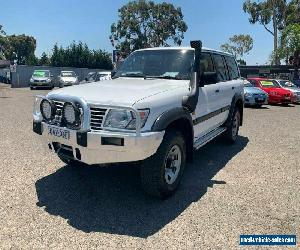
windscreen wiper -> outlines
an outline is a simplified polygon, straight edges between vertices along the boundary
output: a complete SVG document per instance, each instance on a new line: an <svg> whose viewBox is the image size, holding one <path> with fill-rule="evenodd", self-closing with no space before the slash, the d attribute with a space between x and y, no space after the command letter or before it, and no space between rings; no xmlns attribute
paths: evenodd
<svg viewBox="0 0 300 250"><path fill-rule="evenodd" d="M181 78L175 76L171 76L165 75L167 76L145 76L144 79L154 78L163 79L170 79L181 80Z"/></svg>

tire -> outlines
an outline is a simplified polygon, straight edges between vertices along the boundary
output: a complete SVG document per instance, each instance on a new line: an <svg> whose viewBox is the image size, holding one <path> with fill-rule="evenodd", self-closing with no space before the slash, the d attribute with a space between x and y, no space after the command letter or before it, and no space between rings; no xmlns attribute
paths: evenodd
<svg viewBox="0 0 300 250"><path fill-rule="evenodd" d="M186 144L183 136L178 130L171 130L167 131L161 144L156 153L152 156L147 159L142 163L141 170L141 180L142 186L146 193L150 195L161 199L166 198L170 196L175 192L178 187L183 174L186 162ZM178 166L174 169L169 168L173 167L173 163Z"/></svg>
<svg viewBox="0 0 300 250"><path fill-rule="evenodd" d="M85 166L87 165L83 163L78 161L66 158L61 155L58 154L58 156L62 162L63 162L67 165L73 167L80 168Z"/></svg>
<svg viewBox="0 0 300 250"><path fill-rule="evenodd" d="M226 143L233 144L236 142L238 135L241 118L239 110L236 107L233 113L231 117L230 116L230 121L226 128L228 129L223 133L223 138Z"/></svg>
<svg viewBox="0 0 300 250"><path fill-rule="evenodd" d="M262 104L256 104L255 107L257 108L261 108L262 106Z"/></svg>
<svg viewBox="0 0 300 250"><path fill-rule="evenodd" d="M31 87L30 86L30 90L33 90L35 88Z"/></svg>

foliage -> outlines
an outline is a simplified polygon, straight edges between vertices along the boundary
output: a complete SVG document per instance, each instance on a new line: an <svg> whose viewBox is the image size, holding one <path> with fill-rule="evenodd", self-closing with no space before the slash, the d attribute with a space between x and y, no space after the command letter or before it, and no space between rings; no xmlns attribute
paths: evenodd
<svg viewBox="0 0 300 250"><path fill-rule="evenodd" d="M286 26L290 25L291 24L295 24L300 23L300 0L293 0L289 2L286 9L285 18L285 22Z"/></svg>
<svg viewBox="0 0 300 250"><path fill-rule="evenodd" d="M37 57L36 57L33 53L29 55L27 59L26 57L26 61L25 64L31 66L33 66L38 65L39 61Z"/></svg>
<svg viewBox="0 0 300 250"><path fill-rule="evenodd" d="M74 42L65 48L60 47L56 44L54 45L50 59L50 63L52 66L63 67L78 67L80 68L85 67L89 68L108 69L112 69L112 64L110 54L104 51L100 50L90 50L86 44L81 42L77 43Z"/></svg>
<svg viewBox="0 0 300 250"><path fill-rule="evenodd" d="M262 25L274 38L274 48L275 60L276 64L280 63L278 54L277 49L278 51L278 32L284 28L285 22L285 12L287 7L286 0L264 0L260 1L246 0L243 5L244 12L249 14L249 22L252 24L258 23ZM272 28L268 27L271 23Z"/></svg>
<svg viewBox="0 0 300 250"><path fill-rule="evenodd" d="M4 53L6 57L8 60L12 60L16 59L18 64L25 64L26 60L33 54L36 48L36 41L33 37L24 34L20 35L16 35L6 36L5 39L3 46L4 48Z"/></svg>
<svg viewBox="0 0 300 250"><path fill-rule="evenodd" d="M175 7L171 4L164 2L156 4L153 1L140 0L129 2L118 10L119 16L119 22L111 24L111 33L110 38L112 45L126 55L137 49L150 47L165 46L170 46L171 41L172 42L177 45L181 45L184 35L187 29L187 25L183 20L183 15L180 7Z"/></svg>
<svg viewBox="0 0 300 250"><path fill-rule="evenodd" d="M240 59L244 56L242 55L249 53L249 52L253 47L253 40L251 36L250 35L246 35L243 34L239 35L234 35L234 36L229 38L229 42L221 45L221 50L232 54L236 57L234 58Z"/></svg>
<svg viewBox="0 0 300 250"><path fill-rule="evenodd" d="M50 60L45 52L43 52L39 61L38 62L39 65L44 66L49 66L50 64Z"/></svg>

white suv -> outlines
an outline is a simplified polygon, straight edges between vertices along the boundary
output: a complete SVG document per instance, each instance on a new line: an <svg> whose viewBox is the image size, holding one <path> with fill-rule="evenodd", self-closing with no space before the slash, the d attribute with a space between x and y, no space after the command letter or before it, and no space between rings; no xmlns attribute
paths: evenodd
<svg viewBox="0 0 300 250"><path fill-rule="evenodd" d="M141 179L143 187L149 194L163 198L172 194L178 186L183 173L186 161L193 161L193 151L199 148L220 134L230 143L235 142L243 119L243 83L235 59L229 54L209 49L203 48L200 41L191 41L191 48L176 47L143 49L135 51L127 58L111 80L105 81L101 84L91 83L53 91L46 96L39 96L35 98L33 130L44 137L50 149L59 156L61 160L70 165L76 166L123 162L141 162Z"/></svg>

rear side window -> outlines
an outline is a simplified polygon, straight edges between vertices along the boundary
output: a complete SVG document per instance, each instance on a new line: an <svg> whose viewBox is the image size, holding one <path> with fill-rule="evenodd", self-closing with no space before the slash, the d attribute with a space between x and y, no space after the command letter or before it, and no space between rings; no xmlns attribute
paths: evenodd
<svg viewBox="0 0 300 250"><path fill-rule="evenodd" d="M201 72L214 72L214 68L212 59L209 53L202 53L201 56L200 62Z"/></svg>
<svg viewBox="0 0 300 250"><path fill-rule="evenodd" d="M238 67L234 58L232 57L227 56L225 57L229 73L230 80L231 79L238 79L240 77Z"/></svg>
<svg viewBox="0 0 300 250"><path fill-rule="evenodd" d="M217 74L218 80L219 82L224 81L225 81L229 80L227 74L227 68L225 64L222 56L217 54L212 54Z"/></svg>

